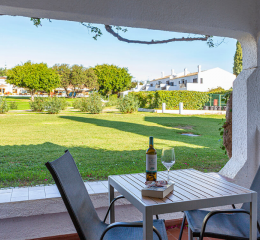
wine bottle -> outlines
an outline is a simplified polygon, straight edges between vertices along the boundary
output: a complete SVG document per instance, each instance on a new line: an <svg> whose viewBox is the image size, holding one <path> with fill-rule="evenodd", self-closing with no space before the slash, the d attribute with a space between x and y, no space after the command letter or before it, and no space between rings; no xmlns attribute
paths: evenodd
<svg viewBox="0 0 260 240"><path fill-rule="evenodd" d="M155 149L154 150L153 141L153 137L149 137L149 147L146 152L146 181L156 181L157 179L157 153Z"/></svg>

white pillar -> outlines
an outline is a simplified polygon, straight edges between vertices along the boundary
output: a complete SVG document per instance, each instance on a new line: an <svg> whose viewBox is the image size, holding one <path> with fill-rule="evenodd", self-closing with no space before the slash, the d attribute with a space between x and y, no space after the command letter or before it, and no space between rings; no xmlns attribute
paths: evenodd
<svg viewBox="0 0 260 240"><path fill-rule="evenodd" d="M166 113L166 103L162 103L162 113Z"/></svg>
<svg viewBox="0 0 260 240"><path fill-rule="evenodd" d="M180 102L179 105L179 114L183 114L183 102Z"/></svg>
<svg viewBox="0 0 260 240"><path fill-rule="evenodd" d="M260 88L259 84L260 80L260 70L257 66L257 45L255 39L249 37L244 39L239 40L241 43L243 51L243 70L234 82L233 94L232 119L232 157L220 172L223 175L235 179L237 184L247 187L250 186L258 168L260 161L260 138L259 134L260 126Z"/></svg>

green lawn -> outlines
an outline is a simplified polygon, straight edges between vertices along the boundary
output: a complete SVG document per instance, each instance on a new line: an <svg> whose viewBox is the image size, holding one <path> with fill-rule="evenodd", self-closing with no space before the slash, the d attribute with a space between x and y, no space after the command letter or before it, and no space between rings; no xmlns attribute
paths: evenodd
<svg viewBox="0 0 260 240"><path fill-rule="evenodd" d="M26 110L30 109L30 107L29 103L30 97L13 97L10 96L6 97L8 104L10 104L10 102L16 102L18 107L17 110Z"/></svg>
<svg viewBox="0 0 260 240"><path fill-rule="evenodd" d="M0 115L0 130L1 134L0 155L0 187L19 186L43 184L49 184L53 182L44 164L45 162L54 160L63 154L64 150L69 149L75 159L80 172L84 179L93 180L107 179L107 175L116 174L145 172L145 152L148 147L148 136L154 136L155 147L158 153L158 170L166 170L160 162L161 151L163 147L171 146L175 148L176 154L176 163L174 169L193 168L203 171L219 171L229 159L220 148L218 125L223 117L219 115L197 116L184 116L167 114L145 113L126 114L114 113L106 113L95 115L78 112L64 111L57 115L51 115L43 113L31 113L23 114L11 113ZM183 132L191 132L202 136L196 137L190 137L179 134ZM189 129L180 129L184 127Z"/></svg>
<svg viewBox="0 0 260 240"><path fill-rule="evenodd" d="M8 96L4 98L8 99L7 100L8 104L12 103L10 102L15 102L17 103L17 107L19 107L15 110L28 110L30 109L29 100L30 102L30 97L18 97ZM66 100L69 104L69 106L72 106L72 103L77 99L73 98L66 98ZM11 108L10 110L12 110Z"/></svg>

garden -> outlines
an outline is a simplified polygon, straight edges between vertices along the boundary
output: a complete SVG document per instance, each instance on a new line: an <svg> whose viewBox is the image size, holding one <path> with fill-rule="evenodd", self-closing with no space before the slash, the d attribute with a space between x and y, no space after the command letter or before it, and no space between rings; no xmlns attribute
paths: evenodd
<svg viewBox="0 0 260 240"><path fill-rule="evenodd" d="M161 151L163 147L171 146L175 148L176 156L176 162L173 169L193 168L206 172L215 172L220 170L229 159L220 147L219 125L222 121L223 115L209 115L187 116L167 114L147 113L136 112L131 114L126 114L111 111L98 114L93 114L81 111L72 107L74 100L69 99L69 108L62 110L57 114L50 114L46 112L34 112L13 110L0 115L1 142L0 147L0 187L33 186L43 184L53 184L52 179L44 164L48 161L52 161L62 155L65 150L69 149L73 156L84 180L94 181L107 179L108 175L145 172L145 152L148 147L148 136L154 136L155 145L158 155L158 170L166 170L160 162ZM23 104L29 104L29 99L15 99L20 109L25 108ZM200 136L191 137L180 134L192 133Z"/></svg>

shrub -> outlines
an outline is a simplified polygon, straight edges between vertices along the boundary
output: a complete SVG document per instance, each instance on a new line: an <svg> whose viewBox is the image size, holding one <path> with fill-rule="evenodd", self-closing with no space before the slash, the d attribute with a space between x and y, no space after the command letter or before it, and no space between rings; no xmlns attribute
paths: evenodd
<svg viewBox="0 0 260 240"><path fill-rule="evenodd" d="M82 98L81 102L80 109L82 112L89 112L93 114L97 114L102 112L103 108L104 108L103 105L101 97L98 93L93 93L87 98Z"/></svg>
<svg viewBox="0 0 260 240"><path fill-rule="evenodd" d="M108 101L106 104L106 107L117 106L118 102L118 98L117 94L113 94L109 96Z"/></svg>
<svg viewBox="0 0 260 240"><path fill-rule="evenodd" d="M139 105L139 103L136 97L132 95L126 95L126 96L119 99L118 104L118 109L123 113L131 113L137 111L138 111Z"/></svg>
<svg viewBox="0 0 260 240"><path fill-rule="evenodd" d="M57 97L49 97L45 103L45 108L49 114L55 114L59 113L62 109L64 104L63 101L64 100Z"/></svg>
<svg viewBox="0 0 260 240"><path fill-rule="evenodd" d="M30 107L33 112L43 112L45 108L46 98L40 97L35 97L33 102L31 99L29 103L30 105Z"/></svg>
<svg viewBox="0 0 260 240"><path fill-rule="evenodd" d="M59 98L59 100L61 104L61 110L65 110L69 105L69 104L66 100L66 98L62 97L63 98Z"/></svg>
<svg viewBox="0 0 260 240"><path fill-rule="evenodd" d="M94 93L90 95L88 99L88 112L95 114L101 113L104 107L103 106L102 100L100 95L98 93Z"/></svg>
<svg viewBox="0 0 260 240"><path fill-rule="evenodd" d="M79 107L80 111L84 112L88 112L89 110L89 106L90 102L89 104L89 98L83 98L80 100L78 100Z"/></svg>
<svg viewBox="0 0 260 240"><path fill-rule="evenodd" d="M4 113L8 112L9 108L7 102L7 101L4 97L0 97L0 114L4 114Z"/></svg>
<svg viewBox="0 0 260 240"><path fill-rule="evenodd" d="M76 99L72 104L73 108L76 109L80 109L82 100L80 99Z"/></svg>
<svg viewBox="0 0 260 240"><path fill-rule="evenodd" d="M10 108L11 109L17 109L18 108L18 104L14 101L10 102L10 106L9 104Z"/></svg>
<svg viewBox="0 0 260 240"><path fill-rule="evenodd" d="M161 108L162 104L162 103L166 103L167 110L168 109L178 109L180 104L178 103L183 102L184 109L201 109L205 104L208 101L209 97L207 92L187 91L183 91L177 90L179 91L166 91L144 92L134 92L128 93L131 95L136 96L140 103L140 107L143 108L151 108L149 109L157 108Z"/></svg>
<svg viewBox="0 0 260 240"><path fill-rule="evenodd" d="M224 94L229 93L233 91L233 89L231 88L228 90L226 90L221 87L219 87L215 88L209 89L208 93L211 94Z"/></svg>

